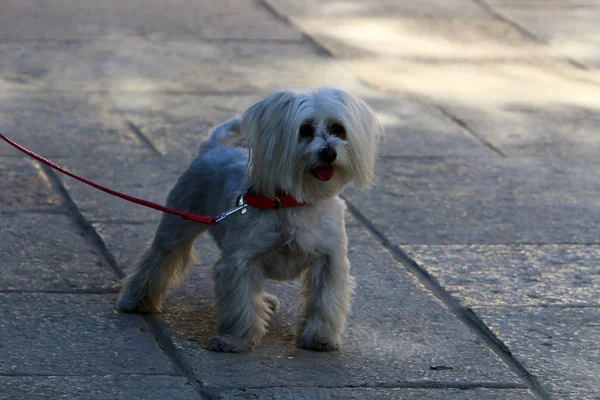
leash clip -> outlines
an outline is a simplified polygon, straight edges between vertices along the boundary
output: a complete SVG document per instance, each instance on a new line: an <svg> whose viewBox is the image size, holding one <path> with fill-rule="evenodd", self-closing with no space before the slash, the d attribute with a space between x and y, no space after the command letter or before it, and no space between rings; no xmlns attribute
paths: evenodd
<svg viewBox="0 0 600 400"><path fill-rule="evenodd" d="M241 214L245 214L247 211L247 205L244 199L244 195L240 195L237 200L236 203L236 207L235 207L220 214L216 217L215 222L220 222L225 219L229 216L237 212L241 212Z"/></svg>

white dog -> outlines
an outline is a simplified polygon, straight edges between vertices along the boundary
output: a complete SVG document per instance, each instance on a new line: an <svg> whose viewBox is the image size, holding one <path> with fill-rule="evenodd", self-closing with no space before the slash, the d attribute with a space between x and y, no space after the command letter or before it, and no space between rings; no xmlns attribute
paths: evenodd
<svg viewBox="0 0 600 400"><path fill-rule="evenodd" d="M341 90L330 88L321 88L299 93L287 90L276 92L254 104L239 118L234 118L216 128L211 138L201 145L200 153L180 177L168 196L167 205L178 210L203 215L216 215L234 206L239 196L248 193L272 209L256 208L249 204L246 213L234 213L213 228L164 213L150 246L135 269L126 279L118 301L120 311L146 313L159 312L166 292L174 285L194 260L193 243L197 236L208 229L223 253L213 272L219 319L219 333L210 343L213 351L240 352L251 350L265 334L269 319L278 307L278 300L264 290L265 279L290 280L302 277L304 288L300 296L300 318L297 342L300 347L324 351L339 349L354 286L347 254L347 239L344 222L345 204L337 195L350 183L360 188L369 188L372 182L378 139L383 132L371 109L361 100ZM246 142L248 148L226 146L235 137Z"/></svg>

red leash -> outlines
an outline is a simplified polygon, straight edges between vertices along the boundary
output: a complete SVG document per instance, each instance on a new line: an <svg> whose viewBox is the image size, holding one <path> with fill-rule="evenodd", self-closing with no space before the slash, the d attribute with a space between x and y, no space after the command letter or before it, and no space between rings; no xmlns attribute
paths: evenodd
<svg viewBox="0 0 600 400"><path fill-rule="evenodd" d="M293 197L285 195L273 199L265 198L252 193L247 193L239 197L235 208L224 212L216 217L210 217L191 214L183 212L163 206L159 204L124 194L103 186L77 175L41 156L29 150L8 138L0 133L0 138L20 151L52 168L61 172L77 180L104 192L131 202L163 212L179 216L184 219L213 226L227 217L232 214L239 211L245 213L248 205L256 208L269 209L275 209L279 208L301 206L307 204L298 202Z"/></svg>
<svg viewBox="0 0 600 400"><path fill-rule="evenodd" d="M0 133L0 138L27 155L45 164L50 167L63 173L77 180L104 192L131 202L138 204L164 212L180 216L181 218L192 221L210 225L216 225L218 221L216 217L208 217L191 214L186 213L163 206L159 204L127 195L103 186L77 175L41 156L27 149Z"/></svg>

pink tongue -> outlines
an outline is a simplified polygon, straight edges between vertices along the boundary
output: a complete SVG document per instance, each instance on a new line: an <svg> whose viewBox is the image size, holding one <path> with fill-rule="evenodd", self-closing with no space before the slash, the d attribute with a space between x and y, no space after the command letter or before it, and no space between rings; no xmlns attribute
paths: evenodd
<svg viewBox="0 0 600 400"><path fill-rule="evenodd" d="M334 173L334 169L333 165L327 165L329 166L319 167L314 169L314 172L317 178L318 179L322 181L329 181L332 177Z"/></svg>

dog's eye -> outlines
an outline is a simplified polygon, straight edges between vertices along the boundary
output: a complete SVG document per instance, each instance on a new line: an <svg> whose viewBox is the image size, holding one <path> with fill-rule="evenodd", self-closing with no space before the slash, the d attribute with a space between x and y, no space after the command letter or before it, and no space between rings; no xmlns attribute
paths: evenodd
<svg viewBox="0 0 600 400"><path fill-rule="evenodd" d="M338 123L334 123L329 126L328 131L330 135L333 135L338 137L341 139L345 140L346 138L346 131L344 127L340 124Z"/></svg>
<svg viewBox="0 0 600 400"><path fill-rule="evenodd" d="M302 124L299 130L300 137L302 138L313 137L314 135L315 130L314 126L308 123L303 123L305 124Z"/></svg>

